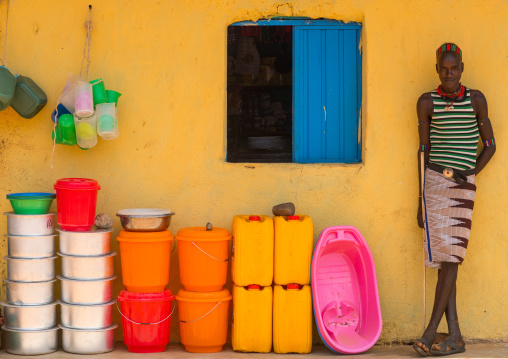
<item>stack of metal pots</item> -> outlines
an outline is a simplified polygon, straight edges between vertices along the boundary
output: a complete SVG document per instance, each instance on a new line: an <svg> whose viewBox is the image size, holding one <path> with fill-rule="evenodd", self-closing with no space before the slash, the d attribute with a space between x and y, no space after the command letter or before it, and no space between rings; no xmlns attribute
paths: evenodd
<svg viewBox="0 0 508 359"><path fill-rule="evenodd" d="M9 353L21 355L35 355L51 353L58 349L58 328L56 320L56 303L54 299L55 265L55 254L54 213L31 215L24 215L7 212L7 220L8 256L4 257L7 263L6 294L6 302L1 303L4 308L4 329L6 333L6 349Z"/></svg>
<svg viewBox="0 0 508 359"><path fill-rule="evenodd" d="M114 257L117 253L112 251L110 246L112 229L79 232L59 230L60 245L58 254L61 258L61 275L57 277L61 282L61 300L57 302L61 305L61 322L59 326L62 330L62 347L67 352L79 354L96 354L108 352L114 350L114 330L117 326L112 320L112 312L115 301L112 296L112 285L115 278L114 271Z"/></svg>

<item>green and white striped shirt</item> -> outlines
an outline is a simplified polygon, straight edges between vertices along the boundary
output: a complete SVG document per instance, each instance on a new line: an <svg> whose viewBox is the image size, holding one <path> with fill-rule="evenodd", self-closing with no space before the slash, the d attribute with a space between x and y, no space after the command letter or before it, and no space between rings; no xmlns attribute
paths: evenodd
<svg viewBox="0 0 508 359"><path fill-rule="evenodd" d="M446 109L447 103L435 90L430 93L433 99L434 109L430 129L430 141L431 145L429 161L440 166L461 170L465 170L474 169L476 164L476 156L479 137L479 131L476 117L471 102L470 93L470 89L466 88L466 96L464 100L453 103L453 109Z"/></svg>

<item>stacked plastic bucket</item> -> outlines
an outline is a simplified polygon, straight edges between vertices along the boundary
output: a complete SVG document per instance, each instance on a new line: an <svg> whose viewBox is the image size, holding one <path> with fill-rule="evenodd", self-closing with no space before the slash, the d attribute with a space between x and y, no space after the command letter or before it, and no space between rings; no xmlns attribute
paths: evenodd
<svg viewBox="0 0 508 359"><path fill-rule="evenodd" d="M117 238L120 248L123 282L126 287L117 298L122 319L124 341L129 352L144 353L164 352L170 337L170 318L174 310L172 304L174 297L170 290L166 289L169 283L171 243L175 240L170 231L166 229L169 224L160 228L150 228L151 223L160 221L161 218L170 217L171 211L163 215L153 214L153 218L145 211L141 213L134 210L124 210L127 214L122 217L123 212L119 211L118 215L127 220L128 224L122 223L125 230L120 232ZM136 219L139 220L140 226L136 226ZM144 224L149 224L145 228Z"/></svg>
<svg viewBox="0 0 508 359"><path fill-rule="evenodd" d="M6 349L9 353L23 355L34 355L51 353L58 349L58 328L56 320L56 303L54 299L55 266L54 213L40 214L17 214L10 212L6 213L7 217L8 256L4 257L7 262L7 273L8 279L4 279L6 286L6 302L1 303L4 308L4 325L2 329L6 332Z"/></svg>
<svg viewBox="0 0 508 359"><path fill-rule="evenodd" d="M218 352L222 350L227 338L229 303L232 298L229 291L223 288L226 282L229 257L230 232L222 228L213 228L210 224L205 227L195 227L180 229L177 235L180 272L180 281L184 288L179 291L177 297L179 308L180 332L180 339L187 352L206 353Z"/></svg>
<svg viewBox="0 0 508 359"><path fill-rule="evenodd" d="M112 322L112 308L115 303L112 299L112 283L115 278L114 271L114 257L117 252L111 252L110 248L111 230L92 230L95 218L97 194L100 187L97 181L91 179L77 178L59 179L55 185L57 200L58 223L61 227L60 234L60 250L58 254L62 260L62 275L57 277L61 282L61 312L62 346L65 351L78 354L95 354L108 352L114 349L114 329L118 326Z"/></svg>

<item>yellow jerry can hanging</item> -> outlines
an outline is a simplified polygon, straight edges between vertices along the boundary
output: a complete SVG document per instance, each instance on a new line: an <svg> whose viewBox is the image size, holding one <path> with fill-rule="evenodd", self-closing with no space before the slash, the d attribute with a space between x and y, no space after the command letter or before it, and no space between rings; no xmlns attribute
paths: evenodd
<svg viewBox="0 0 508 359"><path fill-rule="evenodd" d="M232 342L233 350L244 352L252 352L267 353L271 351L272 347L272 325L273 295L272 286L262 287L258 285L251 285L244 287L233 285L233 303Z"/></svg>
<svg viewBox="0 0 508 359"><path fill-rule="evenodd" d="M303 354L310 353L312 348L312 305L311 290L309 285L301 286L297 284L289 284L286 289L282 286L274 285L273 337L274 352L282 354L287 353L298 353Z"/></svg>
<svg viewBox="0 0 508 359"><path fill-rule="evenodd" d="M310 283L310 271L313 248L313 228L312 219L308 216L302 215L296 216L278 216L274 217L275 242L274 257L274 283L280 285L286 285L291 283L295 283L305 285Z"/></svg>
<svg viewBox="0 0 508 359"><path fill-rule="evenodd" d="M253 284L257 284L263 286L272 286L273 276L274 231L272 218L265 216L252 216L238 215L233 218L232 230L233 240L231 268L233 282L239 286L247 286Z"/></svg>

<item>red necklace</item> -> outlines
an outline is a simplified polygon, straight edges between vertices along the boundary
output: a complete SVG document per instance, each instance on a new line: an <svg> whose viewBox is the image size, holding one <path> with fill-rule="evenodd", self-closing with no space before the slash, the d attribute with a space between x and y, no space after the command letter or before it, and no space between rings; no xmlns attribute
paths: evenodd
<svg viewBox="0 0 508 359"><path fill-rule="evenodd" d="M448 111L454 108L453 104L456 99L461 97L463 96L465 92L465 88L464 86L460 84L460 88L458 91L450 93L444 92L440 84L437 89L437 93L447 102L447 104L444 111Z"/></svg>

